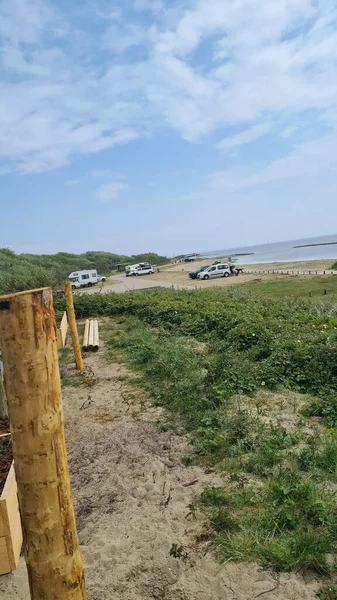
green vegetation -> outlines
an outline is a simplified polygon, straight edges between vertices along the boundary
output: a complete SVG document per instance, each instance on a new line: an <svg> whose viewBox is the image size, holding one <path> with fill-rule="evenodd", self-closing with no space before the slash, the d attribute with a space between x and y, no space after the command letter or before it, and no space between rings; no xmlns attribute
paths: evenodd
<svg viewBox="0 0 337 600"><path fill-rule="evenodd" d="M60 284L67 279L70 273L77 270L90 269L96 269L102 275L109 275L115 268L117 264L125 264L146 261L159 265L166 263L168 258L152 253L147 253L130 257L106 252L90 251L79 255L62 252L52 255L17 254L11 250L4 248L0 250L0 293L11 293L16 291Z"/></svg>
<svg viewBox="0 0 337 600"><path fill-rule="evenodd" d="M317 593L317 597L321 600L337 600L337 583L333 583L325 586L320 589Z"/></svg>
<svg viewBox="0 0 337 600"><path fill-rule="evenodd" d="M333 270L337 270L337 261L331 265L330 269Z"/></svg>
<svg viewBox="0 0 337 600"><path fill-rule="evenodd" d="M264 567L284 571L311 568L325 574L334 569L327 557L336 553L337 525L336 481L337 465L337 366L337 318L335 308L327 304L317 307L313 302L287 299L277 300L262 299L239 288L226 290L184 291L165 290L140 294L83 296L76 299L76 310L79 317L106 315L115 317L105 333L108 348L123 354L139 375L134 384L146 388L156 404L167 408L170 422L190 432L191 452L184 459L189 463L196 462L223 472L226 482L223 488L206 489L199 500L210 519L217 547L225 560L255 560ZM282 410L273 410L273 397L282 398L287 416L291 413L292 425L285 425ZM312 414L322 416L321 425L309 418Z"/></svg>
<svg viewBox="0 0 337 600"><path fill-rule="evenodd" d="M176 543L173 543L170 550L170 556L171 556L176 559L177 559L181 558L184 554L184 547Z"/></svg>
<svg viewBox="0 0 337 600"><path fill-rule="evenodd" d="M286 297L305 298L311 297L315 300L327 302L337 302L337 276L327 275L325 276L280 276L271 280L269 279L259 278L243 285L244 289L260 296L267 296L271 298L282 298Z"/></svg>

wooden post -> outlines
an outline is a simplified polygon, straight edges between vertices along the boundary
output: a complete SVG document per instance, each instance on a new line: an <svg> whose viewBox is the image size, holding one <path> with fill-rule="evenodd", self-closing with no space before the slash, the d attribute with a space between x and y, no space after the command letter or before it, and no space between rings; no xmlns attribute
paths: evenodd
<svg viewBox="0 0 337 600"><path fill-rule="evenodd" d="M28 572L31 600L86 600L84 576L71 495L64 434L60 379L59 373L56 326L51 289L40 289L0 297L0 343L3 355L4 371L18 492L25 542L25 554Z"/></svg>
<svg viewBox="0 0 337 600"><path fill-rule="evenodd" d="M89 350L93 350L94 338L94 322L95 321L91 320L89 322L89 329L88 344L88 348Z"/></svg>
<svg viewBox="0 0 337 600"><path fill-rule="evenodd" d="M74 308L73 297L71 282L66 282L64 285L65 298L66 300L67 313L71 335L73 348L75 357L76 368L79 370L83 370L83 361L79 341L77 328Z"/></svg>
<svg viewBox="0 0 337 600"><path fill-rule="evenodd" d="M98 322L99 321L95 320L93 322L93 348L96 352L99 348L99 337L98 326Z"/></svg>
<svg viewBox="0 0 337 600"><path fill-rule="evenodd" d="M87 351L88 349L89 328L89 319L87 319L85 323L84 334L83 338L83 342L82 347L84 351Z"/></svg>
<svg viewBox="0 0 337 600"><path fill-rule="evenodd" d="M4 417L8 416L8 411L6 395L4 384L1 372L0 373L0 418L4 418Z"/></svg>

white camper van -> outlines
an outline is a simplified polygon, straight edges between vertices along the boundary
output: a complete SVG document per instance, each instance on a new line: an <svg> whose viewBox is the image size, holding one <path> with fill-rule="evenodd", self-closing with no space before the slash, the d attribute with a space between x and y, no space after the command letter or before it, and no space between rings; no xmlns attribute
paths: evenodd
<svg viewBox="0 0 337 600"><path fill-rule="evenodd" d="M100 280L96 270L82 270L80 271L71 273L69 276L72 284L72 288L74 289L82 287L90 287L97 283Z"/></svg>
<svg viewBox="0 0 337 600"><path fill-rule="evenodd" d="M148 263L138 263L138 264L126 266L125 269L126 277L133 276L152 274L154 273L154 270L152 266Z"/></svg>

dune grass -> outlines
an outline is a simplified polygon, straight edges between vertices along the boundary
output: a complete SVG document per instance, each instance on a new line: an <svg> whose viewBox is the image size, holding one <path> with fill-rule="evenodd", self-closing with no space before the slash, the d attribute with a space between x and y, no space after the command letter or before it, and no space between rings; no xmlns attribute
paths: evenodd
<svg viewBox="0 0 337 600"><path fill-rule="evenodd" d="M187 463L198 463L223 473L224 483L222 487L205 489L201 496L200 505L208 516L214 535L214 543L222 559L240 561L251 560L275 571L290 571L308 567L324 575L334 573L336 565L337 513L336 487L337 451L335 397L332 391L335 384L328 374L327 344L336 345L333 322L328 326L334 341L327 342L328 317L322 318L314 312L304 317L302 305L293 304L291 313L288 304L261 303L244 296L236 308L237 320L225 334L220 324L226 313L226 299L222 295L223 313L210 310L214 322L206 318L200 323L197 316L201 293L191 292L188 314L193 314L191 302L195 302L193 324L182 313L182 296L172 292L165 295L165 309L158 323L158 305L148 297L136 305L140 317L116 316L105 331L107 347L122 354L139 376L133 384L142 386L152 396L154 403L165 408L174 426L183 426L190 436L191 452L184 457ZM268 403L261 401L266 387L282 397L284 387L293 390L284 395L284 401L294 414L292 428L283 425L283 416L270 410ZM325 395L327 429L309 416L322 406L320 394ZM296 320L302 333L302 340L293 339ZM318 359L320 344L327 363L323 366ZM157 322L150 324L145 322L155 313ZM200 331L212 328L212 335L205 335ZM297 392L311 392L305 397ZM183 322L176 326L179 315ZM331 388L325 390L329 379Z"/></svg>
<svg viewBox="0 0 337 600"><path fill-rule="evenodd" d="M282 298L286 297L305 298L312 298L316 300L327 302L337 302L337 276L333 275L319 276L286 276L271 280L255 280L241 285L244 289L260 296L264 296L272 298Z"/></svg>

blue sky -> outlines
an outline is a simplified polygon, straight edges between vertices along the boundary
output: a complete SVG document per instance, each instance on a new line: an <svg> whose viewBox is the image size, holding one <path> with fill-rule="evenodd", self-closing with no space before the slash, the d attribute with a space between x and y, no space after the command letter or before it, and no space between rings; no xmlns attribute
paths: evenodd
<svg viewBox="0 0 337 600"><path fill-rule="evenodd" d="M104 250L129 254L152 250L169 255L337 233L337 6L335 0L280 0L271 3L258 0L111 0L0 0L0 246L8 246L19 252L41 252Z"/></svg>

